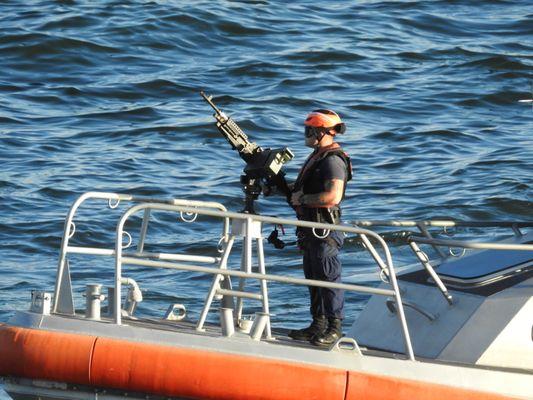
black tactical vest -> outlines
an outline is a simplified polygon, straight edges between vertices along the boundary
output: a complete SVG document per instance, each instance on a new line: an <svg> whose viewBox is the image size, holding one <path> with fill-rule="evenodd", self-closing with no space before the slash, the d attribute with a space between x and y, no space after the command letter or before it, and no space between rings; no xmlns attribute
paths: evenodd
<svg viewBox="0 0 533 400"><path fill-rule="evenodd" d="M325 182L320 177L318 171L320 165L327 157L336 156L340 157L344 162L346 166L346 174L344 182L343 200L346 189L346 183L352 179L352 167L350 157L339 147L335 147L325 151L317 157L312 156L304 166L295 183L294 192L303 189L303 194L313 194L325 191ZM298 207L297 213L299 219L317 222L336 223L340 223L340 207L336 206L327 208L313 208L304 206Z"/></svg>

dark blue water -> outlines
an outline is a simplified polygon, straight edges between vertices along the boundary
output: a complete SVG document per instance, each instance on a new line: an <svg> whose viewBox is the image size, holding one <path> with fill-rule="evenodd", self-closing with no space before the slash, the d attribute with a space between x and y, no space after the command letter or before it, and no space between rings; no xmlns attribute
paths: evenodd
<svg viewBox="0 0 533 400"><path fill-rule="evenodd" d="M326 107L338 111L349 129L340 140L353 159L356 175L348 188L344 210L348 219L418 219L441 215L462 219L532 219L533 108L518 100L532 98L533 64L533 16L529 1L382 1L336 2L230 1L220 2L138 1L49 1L3 1L0 7L0 321L6 321L15 309L27 308L31 288L52 290L64 218L71 203L83 192L97 190L169 198L173 197L217 201L236 211L241 210L241 161L214 128L210 107L198 96L201 89L213 94L219 105L239 122L252 139L265 147L289 146L297 156L286 168L292 178L309 152L303 145L302 121L309 110ZM146 298L139 311L148 315L162 315L169 302L184 302L195 316L209 282L200 274L133 268L129 274L140 282ZM206 231L213 225L200 219L191 232L169 215L158 215L153 238L170 251L180 247L197 254L212 254L217 232ZM274 324L293 326L307 319L306 288L271 285ZM79 221L98 221L101 230L91 231L80 222L77 242L108 244L119 214L106 209L106 203L93 202ZM110 283L113 263L102 258L76 257L71 261L78 305L84 304L80 292L86 282ZM267 248L269 272L301 276L299 256L294 247L280 252ZM359 246L348 244L345 250L345 276L358 281L353 275L375 271ZM286 217L293 215L280 198L260 199L261 213ZM351 295L347 323L351 322L364 302L363 297Z"/></svg>

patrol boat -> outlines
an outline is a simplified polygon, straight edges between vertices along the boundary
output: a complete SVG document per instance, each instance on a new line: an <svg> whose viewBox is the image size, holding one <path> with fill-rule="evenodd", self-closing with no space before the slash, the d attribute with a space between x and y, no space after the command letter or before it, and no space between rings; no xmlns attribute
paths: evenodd
<svg viewBox="0 0 533 400"><path fill-rule="evenodd" d="M283 399L524 399L533 398L533 298L533 234L520 231L532 226L532 222L484 223L445 221L365 221L331 225L231 212L216 202L152 199L124 194L92 192L81 195L70 208L65 222L54 293L33 290L29 310L17 311L7 323L0 326L0 374L5 391L14 399ZM334 229L359 238L375 262L383 282L376 287L349 283L337 284L268 273L263 250L262 224L282 224L312 228L317 237ZM288 339L286 329L270 326L277 318L270 313L267 282L339 288L372 296L345 336L327 349ZM191 282L191 294L204 300L198 318L186 317L187 305L170 303L167 312L156 319L136 315L137 305L143 300L142 283L124 275L124 266L189 271L210 276L210 288L199 292L196 279ZM209 225L221 230L212 244L220 252L216 256L146 250L148 226L162 214L180 215L184 221L193 222L195 218L209 219ZM112 209L122 202L131 205L117 220L114 246L100 247L90 243L82 245L75 241L79 207L107 201ZM106 256L114 267L114 283L105 289L100 281L86 286L85 309L75 309L81 298L69 261L74 257ZM495 227L512 228L512 237L492 243L464 241L436 236L434 230L460 226L487 229ZM388 244L375 230L392 228L413 231L401 236L402 248L409 249L416 263L397 276ZM132 236L125 231L126 222L139 221L135 251L131 248ZM245 319L244 302L259 304L254 319ZM240 263L230 263L230 255L241 250ZM208 323L209 312L219 314L219 323ZM430 249L440 256L432 261L427 254ZM443 251L448 248L455 249L451 257Z"/></svg>

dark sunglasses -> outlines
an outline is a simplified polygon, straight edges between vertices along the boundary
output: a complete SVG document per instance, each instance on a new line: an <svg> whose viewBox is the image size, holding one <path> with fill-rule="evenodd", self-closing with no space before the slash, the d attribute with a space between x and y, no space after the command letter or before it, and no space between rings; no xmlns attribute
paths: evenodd
<svg viewBox="0 0 533 400"><path fill-rule="evenodd" d="M308 138L312 136L317 136L322 133L327 133L331 130L335 130L337 134L342 134L346 132L346 127L344 123L340 123L331 128L315 127L305 126L305 137Z"/></svg>
<svg viewBox="0 0 533 400"><path fill-rule="evenodd" d="M323 128L313 127L309 126L305 126L305 130L304 133L306 138L309 138L313 136L317 136L321 133L327 131Z"/></svg>

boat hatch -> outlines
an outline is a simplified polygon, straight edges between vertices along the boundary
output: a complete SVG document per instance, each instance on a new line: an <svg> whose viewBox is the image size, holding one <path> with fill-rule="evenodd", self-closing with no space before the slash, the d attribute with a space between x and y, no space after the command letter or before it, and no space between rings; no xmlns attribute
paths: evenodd
<svg viewBox="0 0 533 400"><path fill-rule="evenodd" d="M512 251L505 254L501 251L495 250L486 250L475 253L469 256L443 262L436 270L442 278L452 278L464 280L477 279L489 276L519 267L525 267L533 261L533 253L529 251ZM524 244L532 244L533 242L529 241Z"/></svg>

